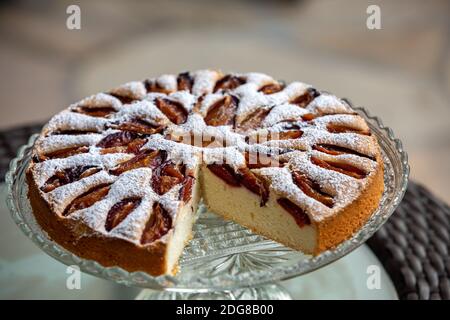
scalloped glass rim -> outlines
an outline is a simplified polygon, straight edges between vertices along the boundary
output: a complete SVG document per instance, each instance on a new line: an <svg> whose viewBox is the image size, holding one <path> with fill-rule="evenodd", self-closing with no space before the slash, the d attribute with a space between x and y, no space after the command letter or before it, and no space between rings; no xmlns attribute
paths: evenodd
<svg viewBox="0 0 450 320"><path fill-rule="evenodd" d="M27 144L21 147L16 158L11 161L9 170L6 176L7 191L7 203L14 221L24 233L28 237L45 252L54 258L67 265L78 265L82 271L96 276L130 286L181 292L206 292L241 288L261 285L272 282L284 280L310 272L329 264L351 252L362 244L376 232L387 220L403 198L407 185L409 173L408 158L400 140L396 139L391 129L384 126L379 118L372 116L362 107L355 108L366 120L379 141L385 161L385 191L379 207L363 228L333 250L326 251L315 257L307 256L287 265L275 265L253 270L251 267L238 273L234 272L224 272L218 277L207 277L199 272L186 275L181 271L182 276L165 276L153 277L143 272L128 272L118 267L104 267L95 261L83 259L71 253L49 239L47 235L37 225L31 212L28 199L24 195L26 187L24 179L24 174L30 158L30 151L38 135L31 136ZM268 240L262 240L256 245L250 245L234 250L229 250L217 258L221 258L250 252L254 249L258 252L268 253L269 260L271 252L279 252L287 249Z"/></svg>

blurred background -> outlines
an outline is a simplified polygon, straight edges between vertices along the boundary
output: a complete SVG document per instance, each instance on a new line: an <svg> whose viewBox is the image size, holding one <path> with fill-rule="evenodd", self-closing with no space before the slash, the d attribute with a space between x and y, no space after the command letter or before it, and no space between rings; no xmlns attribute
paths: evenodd
<svg viewBox="0 0 450 320"><path fill-rule="evenodd" d="M350 99L358 106L364 106L384 121L401 138L410 157L412 179L424 184L443 200L450 202L450 0L421 1L415 0L380 1L352 0L297 0L271 1L243 0L213 1L209 0L123 1L102 0L88 1L4 1L0 2L0 100L0 132L23 125L44 123L55 113L83 97L127 81L168 73L205 68L217 68L226 71L259 71L287 81L300 80ZM66 28L67 6L77 4L81 10L81 30L70 30ZM369 30L366 25L368 6L374 4L381 8L381 30Z"/></svg>
<svg viewBox="0 0 450 320"><path fill-rule="evenodd" d="M0 130L26 124L43 122L70 103L90 94L107 89L123 82L160 74L202 68L217 68L227 71L262 71L284 80L301 80L351 99L355 104L364 106L384 120L403 141L410 156L412 178L427 185L437 195L450 202L450 42L450 2L446 0L421 1L415 0L382 1L348 0L286 0L282 1L232 0L224 1L190 0L148 1L117 1L107 0L75 1L0 1L0 75L0 98L2 102L0 117ZM75 3L81 8L81 30L69 30L66 26L66 7ZM366 25L367 7L376 3L381 9L381 30L369 30Z"/></svg>

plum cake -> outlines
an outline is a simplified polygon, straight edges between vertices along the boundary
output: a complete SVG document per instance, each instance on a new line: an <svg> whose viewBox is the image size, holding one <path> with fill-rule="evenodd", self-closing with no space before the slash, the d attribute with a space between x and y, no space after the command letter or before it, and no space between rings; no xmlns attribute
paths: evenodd
<svg viewBox="0 0 450 320"><path fill-rule="evenodd" d="M143 271L153 275L177 273L179 259L184 247L192 237L192 227L196 219L197 205L201 199L211 211L291 248L313 255L334 247L354 234L367 220L378 206L383 190L383 163L378 143L364 119L343 100L301 82L283 83L261 73L227 74L212 70L201 70L130 82L109 91L93 95L73 104L55 116L46 124L34 145L32 159L27 172L30 202L36 219L51 239L81 257L95 260L105 266L118 266L130 271Z"/></svg>

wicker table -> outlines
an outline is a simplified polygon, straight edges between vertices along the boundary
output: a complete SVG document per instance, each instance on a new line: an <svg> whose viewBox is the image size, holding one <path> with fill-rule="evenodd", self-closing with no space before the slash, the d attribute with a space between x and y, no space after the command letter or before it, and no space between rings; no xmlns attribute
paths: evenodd
<svg viewBox="0 0 450 320"><path fill-rule="evenodd" d="M408 300L417 299L445 299L450 300L450 207L438 199L424 187L410 180L406 194L402 202L388 222L367 242L370 247L382 263L389 274L396 288L399 298ZM19 147L26 143L30 135L39 131L42 125L38 124L0 132L0 179L4 179L10 160L14 157Z"/></svg>

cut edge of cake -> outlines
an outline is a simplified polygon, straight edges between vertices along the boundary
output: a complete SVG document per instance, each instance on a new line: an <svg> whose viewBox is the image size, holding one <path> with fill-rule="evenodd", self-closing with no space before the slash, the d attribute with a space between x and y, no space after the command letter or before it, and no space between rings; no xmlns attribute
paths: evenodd
<svg viewBox="0 0 450 320"><path fill-rule="evenodd" d="M306 212L310 224L299 225L295 218L276 202L281 197L271 190L267 204L261 208L259 196L244 188L237 188L229 185L215 175L204 166L201 172L201 183L203 199L209 210L227 219L242 225L257 233L291 248L302 251L303 253L316 255L324 251L335 247L352 236L357 230L363 226L377 208L384 189L384 182L382 162L380 162L380 166L371 176L365 188L354 201L333 215L319 220Z"/></svg>

